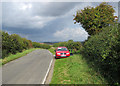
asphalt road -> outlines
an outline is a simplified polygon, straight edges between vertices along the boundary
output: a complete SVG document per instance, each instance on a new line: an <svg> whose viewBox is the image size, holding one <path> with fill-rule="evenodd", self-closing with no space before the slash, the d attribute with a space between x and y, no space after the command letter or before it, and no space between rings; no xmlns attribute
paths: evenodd
<svg viewBox="0 0 120 86"><path fill-rule="evenodd" d="M28 54L27 55L15 60L10 62L6 64L2 67L2 84L42 84L42 83L44 79L50 63L53 58L53 57L49 52L48 50L41 49L37 49L39 50L36 50Z"/></svg>

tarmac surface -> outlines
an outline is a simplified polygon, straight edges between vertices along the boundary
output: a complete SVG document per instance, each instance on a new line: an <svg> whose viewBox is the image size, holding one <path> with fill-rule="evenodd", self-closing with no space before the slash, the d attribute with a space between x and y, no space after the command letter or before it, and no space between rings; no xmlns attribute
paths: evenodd
<svg viewBox="0 0 120 86"><path fill-rule="evenodd" d="M2 84L42 84L46 75L46 73L48 70L50 64L53 59L53 55L47 50L43 49L39 49L37 50L36 50L28 54L27 55L17 59L8 63L4 65L3 64L2 71Z"/></svg>

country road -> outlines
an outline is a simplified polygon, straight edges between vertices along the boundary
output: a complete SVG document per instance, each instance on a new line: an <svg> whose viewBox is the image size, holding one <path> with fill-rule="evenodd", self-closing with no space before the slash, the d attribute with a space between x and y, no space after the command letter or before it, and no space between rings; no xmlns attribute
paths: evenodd
<svg viewBox="0 0 120 86"><path fill-rule="evenodd" d="M10 62L6 64L2 67L2 84L41 84L43 83L47 72L50 64L53 59L53 55L51 54L50 53L48 50L43 49L39 49L37 50L36 50L28 54L27 55L15 60Z"/></svg>

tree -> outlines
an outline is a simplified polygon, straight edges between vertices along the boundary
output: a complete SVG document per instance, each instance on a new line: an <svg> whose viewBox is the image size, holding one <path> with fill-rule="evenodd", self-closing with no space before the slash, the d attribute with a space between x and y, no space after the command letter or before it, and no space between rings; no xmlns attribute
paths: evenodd
<svg viewBox="0 0 120 86"><path fill-rule="evenodd" d="M80 23L84 29L88 32L89 35L93 35L103 30L102 29L102 28L111 25L109 24L113 24L115 21L116 16L114 16L114 13L115 11L112 6L107 4L107 3L104 2L102 3L98 6L94 8L95 7L85 7L84 10L78 10L76 14L75 16L74 14L74 19L72 19L76 21L73 23L77 24L75 23Z"/></svg>
<svg viewBox="0 0 120 86"><path fill-rule="evenodd" d="M74 41L72 40L68 40L67 45L68 45L68 49L73 49L73 45Z"/></svg>
<svg viewBox="0 0 120 86"><path fill-rule="evenodd" d="M13 49L15 50L11 50L16 53L15 51L23 52L21 51L26 47L23 40L20 36L16 34L12 34L11 37L13 40L12 41L14 45Z"/></svg>
<svg viewBox="0 0 120 86"><path fill-rule="evenodd" d="M2 32L2 58L6 56L7 56L7 55L11 50L11 44L12 46L10 35L6 32Z"/></svg>

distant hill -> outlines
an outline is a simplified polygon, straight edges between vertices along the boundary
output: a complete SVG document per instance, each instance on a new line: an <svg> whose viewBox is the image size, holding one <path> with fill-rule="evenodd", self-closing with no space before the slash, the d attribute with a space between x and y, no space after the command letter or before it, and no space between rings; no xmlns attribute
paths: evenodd
<svg viewBox="0 0 120 86"><path fill-rule="evenodd" d="M43 44L47 44L52 45L55 43L59 43L61 41L57 42L59 41L55 42L43 42ZM73 41L75 42L81 42L83 44L84 42L83 40L82 42L80 41ZM65 41L64 40L64 42L65 42ZM66 40L66 42L67 42L67 41Z"/></svg>
<svg viewBox="0 0 120 86"><path fill-rule="evenodd" d="M42 42L45 44L53 45L55 43L60 43L58 42Z"/></svg>

